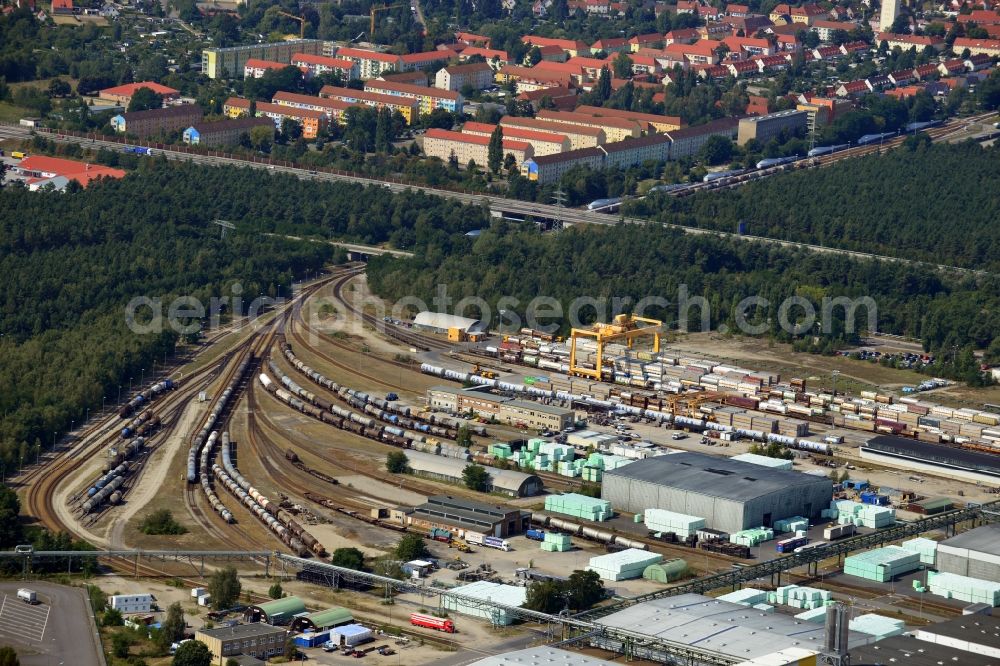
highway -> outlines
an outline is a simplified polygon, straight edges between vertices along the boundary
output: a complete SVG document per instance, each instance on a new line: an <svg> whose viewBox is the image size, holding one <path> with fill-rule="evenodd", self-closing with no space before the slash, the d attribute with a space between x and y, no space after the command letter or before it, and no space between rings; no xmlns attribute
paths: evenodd
<svg viewBox="0 0 1000 666"><path fill-rule="evenodd" d="M564 225L591 224L610 226L618 224L651 224L647 219L611 215L584 210L510 199L494 194L471 193L416 185L399 181L383 180L339 172L333 173L228 156L218 153L201 154L185 152L172 147L160 148L154 146L154 154L173 160L188 160L197 164L243 166L290 174L302 178L320 181L344 181L370 186L382 186L394 192L412 190L453 199L466 204L488 206L494 215L508 215L560 222ZM845 256L855 259L894 262L948 272L985 276L991 273L984 271L863 252L765 237L704 229L669 223L660 223L663 227L695 235L709 235L725 239L764 243L787 248ZM0 125L0 138L30 140L32 133L41 133L51 140L63 143L77 143L94 149L103 148L120 151L126 142L103 139L95 135L79 136L60 134L53 130L35 130L17 125ZM128 145L150 145L143 142Z"/></svg>

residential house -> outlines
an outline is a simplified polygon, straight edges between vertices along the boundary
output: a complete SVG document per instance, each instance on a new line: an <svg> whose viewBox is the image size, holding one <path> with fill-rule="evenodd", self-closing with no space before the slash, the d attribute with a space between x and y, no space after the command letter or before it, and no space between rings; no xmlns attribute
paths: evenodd
<svg viewBox="0 0 1000 666"><path fill-rule="evenodd" d="M459 55L459 61L465 61L470 59L474 56L481 56L489 63L494 70L499 70L500 67L509 63L509 56L507 51L476 47L470 47L464 50Z"/></svg>
<svg viewBox="0 0 1000 666"><path fill-rule="evenodd" d="M628 41L631 53L635 53L644 48L652 48L657 49L662 48L665 44L665 36L658 33L651 33L653 34L638 35L631 38Z"/></svg>
<svg viewBox="0 0 1000 666"><path fill-rule="evenodd" d="M236 118L249 115L251 107L251 101L247 99L238 97L229 97L223 105L223 114L230 118Z"/></svg>
<svg viewBox="0 0 1000 666"><path fill-rule="evenodd" d="M592 106L582 105L576 108L576 113L589 115L598 118L618 118L630 120L651 126L656 132L667 132L682 128L682 119L678 116L669 116Z"/></svg>
<svg viewBox="0 0 1000 666"><path fill-rule="evenodd" d="M533 35L526 35L522 37L522 43L532 46L547 46L552 45L557 46L566 52L569 56L573 57L582 55L589 56L592 52L590 46L583 42L578 40L557 39L540 37Z"/></svg>
<svg viewBox="0 0 1000 666"><path fill-rule="evenodd" d="M434 51L421 52L404 55L400 57L401 63L401 71L427 70L434 69L445 64L450 60L458 58L458 54L450 50L432 50Z"/></svg>
<svg viewBox="0 0 1000 666"><path fill-rule="evenodd" d="M549 103L557 109L570 111L576 107L577 97L579 92L577 88L560 87L550 87L520 93L516 98L520 101L526 101L531 103L533 109L536 113L543 105L543 99L547 98Z"/></svg>
<svg viewBox="0 0 1000 666"><path fill-rule="evenodd" d="M858 28L857 24L847 22L843 22L820 19L816 19L811 23L811 28L819 37L822 42L829 42L833 40L834 34L838 31L843 31L849 33Z"/></svg>

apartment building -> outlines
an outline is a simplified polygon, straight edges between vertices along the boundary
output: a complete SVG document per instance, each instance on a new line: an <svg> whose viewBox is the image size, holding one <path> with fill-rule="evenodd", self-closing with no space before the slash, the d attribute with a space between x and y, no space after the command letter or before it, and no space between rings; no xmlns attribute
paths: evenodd
<svg viewBox="0 0 1000 666"><path fill-rule="evenodd" d="M468 86L474 90L482 90L492 85L494 73L493 68L487 63L470 63L461 65L454 65L442 68L435 74L435 87L442 90L453 91L460 91L463 87Z"/></svg>
<svg viewBox="0 0 1000 666"><path fill-rule="evenodd" d="M763 144L778 136L782 132L786 130L791 133L803 131L807 128L809 116L808 112L803 110L787 110L760 116L743 117L739 122L737 140L738 145L744 145L749 141L754 139Z"/></svg>
<svg viewBox="0 0 1000 666"><path fill-rule="evenodd" d="M528 142L532 147L534 156L539 156L563 152L570 150L570 140L566 136L519 127L507 126L502 129L504 138ZM490 137L497 125L469 121L462 126L462 133L466 134Z"/></svg>
<svg viewBox="0 0 1000 666"><path fill-rule="evenodd" d="M423 148L427 157L437 157L447 163L453 156L463 167L472 160L481 167L486 167L488 160L488 149L490 137L433 128L424 134ZM504 156L512 154L518 166L533 155L531 144L525 141L504 138L502 143Z"/></svg>
<svg viewBox="0 0 1000 666"><path fill-rule="evenodd" d="M257 59L281 63L289 63L293 55L301 53L323 54L324 40L306 39L299 39L270 43L248 45L224 48L214 48L204 49L202 53L202 72L211 79L224 78L231 78L243 72L248 59Z"/></svg>
<svg viewBox="0 0 1000 666"><path fill-rule="evenodd" d="M570 141L571 151L590 147L595 147L606 142L607 138L603 129L587 126L576 125L535 118L504 116L499 123L505 128L510 127L517 127L566 136Z"/></svg>
<svg viewBox="0 0 1000 666"><path fill-rule="evenodd" d="M301 68L305 73L306 79L328 73L339 74L344 81L360 78L360 67L354 62L347 59L310 54L299 53L292 56L291 64Z"/></svg>
<svg viewBox="0 0 1000 666"><path fill-rule="evenodd" d="M203 112L200 106L193 104L188 104L156 109L118 114L111 119L110 124L116 132L143 138L155 136L163 136L175 131L182 131L202 119Z"/></svg>
<svg viewBox="0 0 1000 666"><path fill-rule="evenodd" d="M401 97L419 102L419 113L428 114L436 108L440 108L452 113L462 113L464 101L460 93L448 90L392 81L376 80L370 80L365 83L365 91L378 94Z"/></svg>
<svg viewBox="0 0 1000 666"><path fill-rule="evenodd" d="M619 118L633 121L651 126L656 132L665 132L680 129L683 123L679 116L669 116L600 107L586 105L582 105L574 109L575 113L589 115L598 118Z"/></svg>
<svg viewBox="0 0 1000 666"><path fill-rule="evenodd" d="M343 116L347 109L357 104L337 99L318 97L301 94L279 91L274 94L271 101L275 104L320 112L324 114L331 121L343 124L345 121Z"/></svg>
<svg viewBox="0 0 1000 666"><path fill-rule="evenodd" d="M256 115L269 118L274 122L276 129L280 130L285 117L298 122L302 127L303 132L302 136L307 139L315 139L321 130L326 127L328 120L327 114L323 112L314 110L273 103L256 102Z"/></svg>
<svg viewBox="0 0 1000 666"><path fill-rule="evenodd" d="M199 145L209 147L238 144L244 136L248 136L254 127L268 127L273 129L273 124L269 118L256 117L258 118L237 118L205 123L197 123L184 130L182 137L184 143L190 145Z"/></svg>
<svg viewBox="0 0 1000 666"><path fill-rule="evenodd" d="M589 127L604 130L606 142L614 142L638 137L649 128L648 124L625 118L610 116L599 117L584 113L548 110L542 110L537 113L537 118L544 120L585 127Z"/></svg>
<svg viewBox="0 0 1000 666"><path fill-rule="evenodd" d="M243 75L244 79L253 78L262 78L268 71L278 71L290 66L288 63L252 58L246 60L243 67Z"/></svg>
<svg viewBox="0 0 1000 666"><path fill-rule="evenodd" d="M336 54L337 59L348 60L358 67L358 78L366 80L376 78L382 74L391 71L403 71L401 56L368 50L345 47L338 50Z"/></svg>
<svg viewBox="0 0 1000 666"><path fill-rule="evenodd" d="M332 86L324 86L320 91L319 96L323 98L335 99L352 104L361 104L375 108L387 107L393 112L399 111L409 125L418 117L420 110L420 102L415 99L394 95L389 95L366 90L362 91Z"/></svg>

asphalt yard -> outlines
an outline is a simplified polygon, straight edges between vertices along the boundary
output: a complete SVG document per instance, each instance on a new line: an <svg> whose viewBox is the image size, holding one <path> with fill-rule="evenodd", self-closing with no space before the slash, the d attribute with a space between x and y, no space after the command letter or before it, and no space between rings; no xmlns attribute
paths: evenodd
<svg viewBox="0 0 1000 666"><path fill-rule="evenodd" d="M22 666L97 666L103 662L99 657L96 639L85 594L81 589L37 581L0 583L0 645L14 646ZM22 587L36 591L38 604L29 604L17 598L17 590Z"/></svg>

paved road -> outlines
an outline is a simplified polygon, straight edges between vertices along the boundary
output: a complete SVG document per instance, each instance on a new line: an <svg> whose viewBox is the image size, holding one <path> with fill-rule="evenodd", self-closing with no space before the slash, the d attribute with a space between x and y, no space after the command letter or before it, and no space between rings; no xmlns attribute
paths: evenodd
<svg viewBox="0 0 1000 666"><path fill-rule="evenodd" d="M0 644L14 647L23 666L106 666L98 645L95 626L91 622L89 604L83 589L36 581L21 582L0 582ZM29 605L17 600L18 587L26 587L37 592L39 604Z"/></svg>
<svg viewBox="0 0 1000 666"><path fill-rule="evenodd" d="M199 155L164 149L155 149L155 153L174 160L188 160L195 163L211 165L238 165L286 173L300 178L324 181L344 181L373 186L382 186L394 192L415 190L460 201L467 204L488 206L493 212L558 221L564 224L593 224L611 226L618 224L650 224L650 220L611 215L590 211L509 199L494 195L460 192L343 174L334 174L211 155ZM984 271L919 261L778 239L703 229L662 222L661 226L696 235L708 235L747 242L755 242L820 253L834 254L859 259L900 263L952 272L976 275L989 275ZM103 147L118 151L122 150L122 144L98 139L93 140L66 135L45 134L49 139L65 143L78 143L94 149ZM0 138L30 139L32 129L13 125L0 125Z"/></svg>

